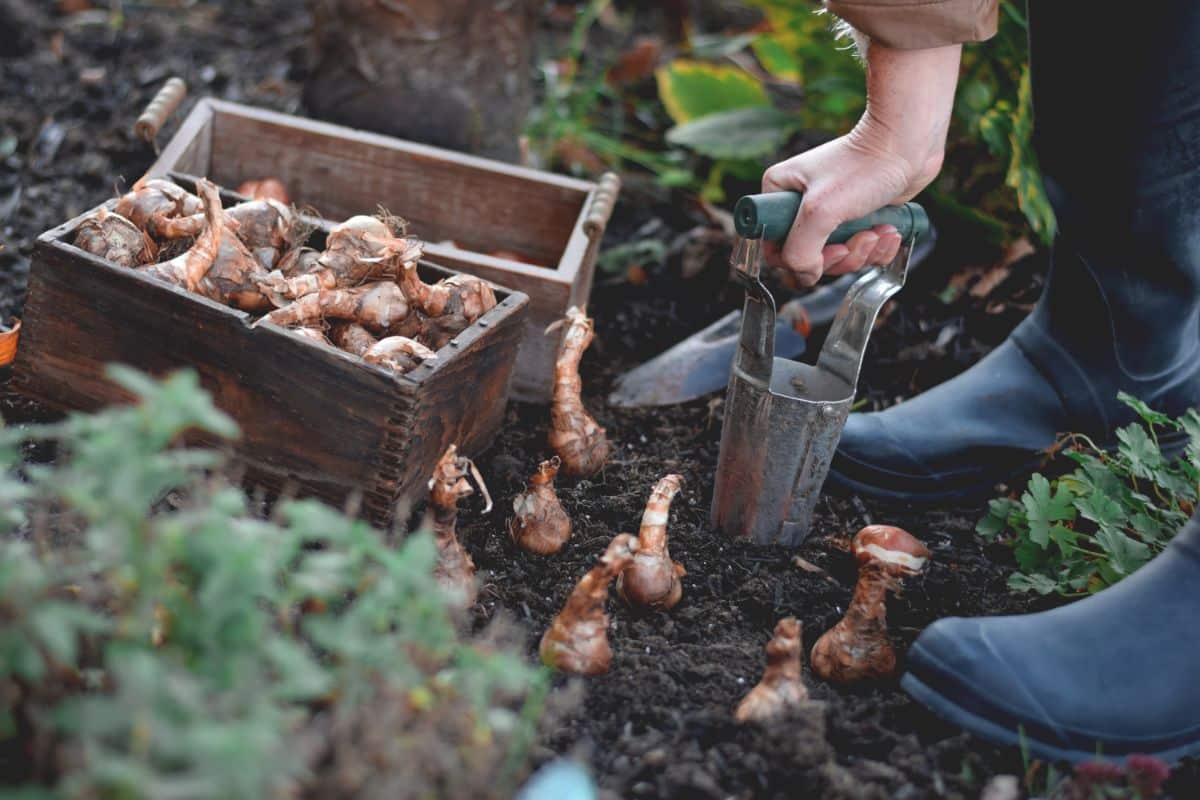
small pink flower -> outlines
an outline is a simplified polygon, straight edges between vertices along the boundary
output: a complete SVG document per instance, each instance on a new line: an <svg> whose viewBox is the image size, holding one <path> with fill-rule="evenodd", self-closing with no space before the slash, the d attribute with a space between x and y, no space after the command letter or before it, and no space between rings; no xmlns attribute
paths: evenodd
<svg viewBox="0 0 1200 800"><path fill-rule="evenodd" d="M1130 786L1135 789L1142 798L1148 798L1158 796L1162 791L1163 787L1170 775L1170 768L1161 760L1153 756L1138 754L1128 756L1126 763L1126 772Z"/></svg>
<svg viewBox="0 0 1200 800"><path fill-rule="evenodd" d="M1074 771L1075 782L1086 791L1094 787L1098 788L1123 783L1125 772L1121 766L1112 762L1100 761L1093 761L1076 765Z"/></svg>

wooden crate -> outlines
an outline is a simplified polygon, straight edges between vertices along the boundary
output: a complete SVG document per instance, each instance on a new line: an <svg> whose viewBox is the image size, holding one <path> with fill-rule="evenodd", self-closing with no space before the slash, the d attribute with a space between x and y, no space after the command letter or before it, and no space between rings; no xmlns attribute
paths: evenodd
<svg viewBox="0 0 1200 800"><path fill-rule="evenodd" d="M296 205L313 207L325 219L338 221L359 213L374 214L380 205L412 222L411 232L429 243L425 251L430 260L528 294L530 301L513 387L514 398L547 403L551 393L554 362L563 328L548 336L543 331L572 305L587 306L597 250L621 185L616 175L605 175L597 184L301 118L205 98L198 102L148 173L158 177L176 173L207 177L225 187L235 187L245 180L271 176L284 181ZM496 252L516 253L533 264L487 254Z"/></svg>
<svg viewBox="0 0 1200 800"><path fill-rule="evenodd" d="M438 457L453 442L469 457L486 448L501 425L527 311L528 297L496 286L498 305L439 351L438 356L403 376L369 364L332 346L320 344L270 323L251 328L251 315L115 265L72 246L74 232L87 213L40 236L35 245L21 337L9 389L59 411L93 410L128 398L102 374L107 363L124 363L157 375L183 366L195 369L218 406L238 421L243 435L233 448L251 483L278 490L288 486L337 504L360 492L366 517L387 525L398 503L420 499ZM423 261L418 270L427 282L444 277L450 272Z"/></svg>

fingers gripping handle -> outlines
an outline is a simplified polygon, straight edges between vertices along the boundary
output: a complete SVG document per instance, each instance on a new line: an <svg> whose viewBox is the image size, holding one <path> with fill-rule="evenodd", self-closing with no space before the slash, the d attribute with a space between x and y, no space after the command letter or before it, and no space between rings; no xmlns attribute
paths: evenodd
<svg viewBox="0 0 1200 800"><path fill-rule="evenodd" d="M737 203L734 210L735 231L742 237L764 239L770 241L782 241L786 239L800 210L802 194L787 191L743 196ZM919 204L910 202L897 206L887 206L860 218L843 223L837 227L828 239L829 243L843 243L856 234L879 225L893 225L905 240L923 237L929 230L929 220L927 214Z"/></svg>

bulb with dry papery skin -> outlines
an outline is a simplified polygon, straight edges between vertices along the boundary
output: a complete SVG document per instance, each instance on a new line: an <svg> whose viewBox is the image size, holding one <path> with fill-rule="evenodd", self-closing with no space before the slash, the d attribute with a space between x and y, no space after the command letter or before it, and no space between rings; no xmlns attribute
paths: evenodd
<svg viewBox="0 0 1200 800"><path fill-rule="evenodd" d="M740 722L753 721L764 722L805 704L808 700L808 690L802 681L801 666L801 624L793 617L787 617L779 621L775 627L773 636L766 646L767 664L761 680L743 699L735 711L734 717Z"/></svg>
<svg viewBox="0 0 1200 800"><path fill-rule="evenodd" d="M562 463L556 455L552 459L541 462L537 471L530 479L527 490L515 498L513 504L514 516L508 520L508 530L514 542L524 550L541 555L558 552L570 536L571 522L555 493L554 480Z"/></svg>
<svg viewBox="0 0 1200 800"><path fill-rule="evenodd" d="M638 551L630 565L618 578L617 591L629 604L660 609L670 609L680 601L682 593L681 577L687 573L681 564L672 561L669 554L666 528L669 517L670 503L682 486L682 476L674 474L663 477L655 486L645 508L638 537Z"/></svg>
<svg viewBox="0 0 1200 800"><path fill-rule="evenodd" d="M207 223L190 248L185 252L168 261L148 266L140 270L144 274L153 276L196 293L202 281L210 270L218 256L225 238L220 199L215 185L205 179L197 182L197 190L203 205L205 218Z"/></svg>
<svg viewBox="0 0 1200 800"><path fill-rule="evenodd" d="M403 336L390 336L379 340L368 348L362 355L364 361L384 367L401 374L405 373L425 361L438 358L435 352L419 342Z"/></svg>
<svg viewBox="0 0 1200 800"><path fill-rule="evenodd" d="M329 338L338 347L356 356L363 356L369 348L377 343L379 339L359 324L351 322L335 322L330 329Z"/></svg>
<svg viewBox="0 0 1200 800"><path fill-rule="evenodd" d="M566 319L551 325L547 332L565 323L567 328L556 360L551 410L550 445L562 460L564 474L571 477L587 477L595 474L602 468L609 454L609 446L605 431L586 410L581 400L582 382L579 372L579 365L583 354L594 338L593 322L577 306L567 310Z"/></svg>
<svg viewBox="0 0 1200 800"><path fill-rule="evenodd" d="M124 216L101 208L94 214L82 221L78 227L73 244L82 250L127 268L136 268L153 262L157 256L158 248L148 234Z"/></svg>
<svg viewBox="0 0 1200 800"><path fill-rule="evenodd" d="M326 241L326 248L317 258L315 264L303 273L280 279L272 278L268 286L269 291L283 298L300 298L323 289L354 287L365 282L385 279L398 280L404 265L416 263L422 255L424 243L413 237L395 236L388 224L375 217L359 215L342 222L331 230Z"/></svg>
<svg viewBox="0 0 1200 800"><path fill-rule="evenodd" d="M216 258L200 282L197 291L206 297L249 312L265 311L273 307L272 301L260 288L261 280L267 274L262 265L241 240L232 233L236 226L225 219L223 223L224 231Z"/></svg>
<svg viewBox="0 0 1200 800"><path fill-rule="evenodd" d="M400 325L409 315L409 306L402 290L395 282L383 281L346 289L329 289L306 295L262 317L256 324L266 321L284 326L315 325L326 319L333 319L356 322L374 334L381 335Z"/></svg>
<svg viewBox="0 0 1200 800"><path fill-rule="evenodd" d="M114 209L119 214L125 217L139 228L155 236L163 236L161 228L167 221L182 217L197 216L196 229L192 236L198 235L203 224L203 205L201 199L175 184L163 179L142 177L129 191L119 199Z"/></svg>
<svg viewBox="0 0 1200 800"><path fill-rule="evenodd" d="M312 327L299 327L291 330L296 334L300 336L322 344L329 344L330 342L323 330Z"/></svg>
<svg viewBox="0 0 1200 800"><path fill-rule="evenodd" d="M889 677L895 670L896 656L888 635L886 621L886 592L899 588L903 577L920 574L930 556L929 550L908 532L894 526L872 525L864 528L855 536L852 548L859 566L859 575L854 594L844 618L818 639L811 653L812 671L826 681L845 683Z"/></svg>
<svg viewBox="0 0 1200 800"><path fill-rule="evenodd" d="M276 178L264 178L257 180L248 180L239 185L236 190L237 193L254 199L270 199L286 205L291 205L290 197L285 185Z"/></svg>
<svg viewBox="0 0 1200 800"><path fill-rule="evenodd" d="M430 492L428 519L437 544L438 556L434 572L436 580L465 608L473 605L476 597L475 568L473 561L456 537L457 507L458 501L474 492L468 478L474 477L486 501L485 513L491 510L491 502L481 477L469 459L459 456L455 445L450 445L436 466L429 484Z"/></svg>
<svg viewBox="0 0 1200 800"><path fill-rule="evenodd" d="M612 654L607 635L608 617L604 609L611 581L627 567L637 550L637 540L629 534L620 534L612 540L596 566L581 579L541 640L539 651L542 663L560 671L583 675L595 675L605 673L611 664Z"/></svg>
<svg viewBox="0 0 1200 800"><path fill-rule="evenodd" d="M291 208L274 200L265 199L244 202L224 211L226 227L253 255L262 268L268 270L274 267L281 253L287 249L298 221ZM158 226L159 236L170 239L197 236L204 223L202 215L194 215L187 217L159 221Z"/></svg>
<svg viewBox="0 0 1200 800"><path fill-rule="evenodd" d="M276 269L285 277L294 277L316 271L320 269L319 260L322 252L310 247L296 247L286 252L280 259L276 265Z"/></svg>
<svg viewBox="0 0 1200 800"><path fill-rule="evenodd" d="M426 284L419 277L414 260L403 264L400 281L406 296L422 316L422 322L417 335L434 350L439 349L472 324L482 315L496 306L497 301L491 285L477 277L463 274L453 275L434 284Z"/></svg>

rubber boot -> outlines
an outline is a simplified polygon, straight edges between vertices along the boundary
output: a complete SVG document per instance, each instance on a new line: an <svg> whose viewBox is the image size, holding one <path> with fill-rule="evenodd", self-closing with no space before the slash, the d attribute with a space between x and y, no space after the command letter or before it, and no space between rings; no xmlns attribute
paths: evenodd
<svg viewBox="0 0 1200 800"><path fill-rule="evenodd" d="M1100 443L1112 443L1116 428L1132 420L1132 412L1116 398L1122 390L1175 417L1200 402L1200 46L1200 4L1181 0L1139 6L1138 27L1154 34L1130 37L1128 8L1093 3L1084 14L1075 4L1034 0L1029 9L1036 147L1059 226L1048 284L1034 311L997 350L968 371L929 392L883 412L850 416L829 480L865 495L934 500L982 494L1032 467L1060 433L1084 432Z"/></svg>
<svg viewBox="0 0 1200 800"><path fill-rule="evenodd" d="M1051 611L1021 616L940 619L924 631L909 650L901 686L914 698L948 720L988 740L1009 745L1025 744L1038 758L1078 762L1101 756L1120 759L1134 753L1153 755L1169 762L1200 753L1200 637L1195 635L1200 611L1200 520L1194 517L1164 552L1133 575L1094 596Z"/></svg>

